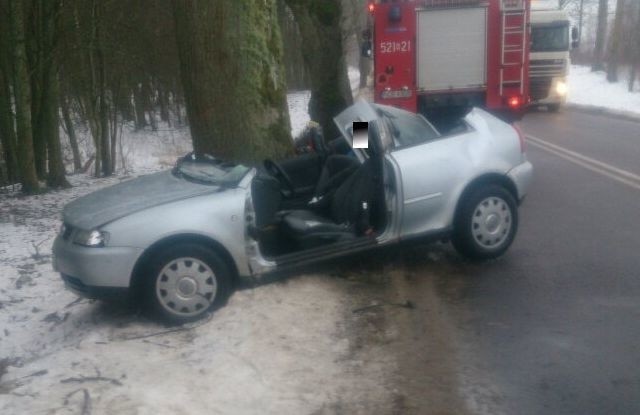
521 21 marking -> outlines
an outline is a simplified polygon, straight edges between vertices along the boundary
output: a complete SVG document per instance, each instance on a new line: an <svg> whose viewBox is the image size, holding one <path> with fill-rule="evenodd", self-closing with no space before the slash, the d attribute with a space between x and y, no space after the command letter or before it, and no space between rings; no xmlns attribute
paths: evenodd
<svg viewBox="0 0 640 415"><path fill-rule="evenodd" d="M389 41L385 42L380 42L380 52L383 53L410 52L411 50L411 41L400 41L396 42Z"/></svg>

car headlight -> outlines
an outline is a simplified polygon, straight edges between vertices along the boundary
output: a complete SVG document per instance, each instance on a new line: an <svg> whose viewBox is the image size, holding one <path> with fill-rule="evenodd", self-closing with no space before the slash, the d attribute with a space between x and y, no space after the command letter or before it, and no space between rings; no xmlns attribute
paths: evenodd
<svg viewBox="0 0 640 415"><path fill-rule="evenodd" d="M566 95L568 92L568 87L566 83L561 81L558 81L556 85L556 93L562 96Z"/></svg>
<svg viewBox="0 0 640 415"><path fill-rule="evenodd" d="M88 231L82 230L77 230L73 238L73 242L77 244L89 247L101 247L105 245L108 240L108 233L103 231L95 230Z"/></svg>

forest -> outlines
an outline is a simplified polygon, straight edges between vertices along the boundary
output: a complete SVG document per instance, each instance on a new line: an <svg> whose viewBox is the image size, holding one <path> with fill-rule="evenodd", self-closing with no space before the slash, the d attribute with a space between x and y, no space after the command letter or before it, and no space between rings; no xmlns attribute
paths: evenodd
<svg viewBox="0 0 640 415"><path fill-rule="evenodd" d="M123 125L155 130L160 126L189 126L195 151L249 162L291 152L291 140L285 93L290 89L310 89L309 114L322 125L327 136L333 136L332 116L352 101L347 75L346 44L349 37L357 41L366 21L366 0L227 0L209 1L181 0L0 0L0 188L19 183L25 195L69 186L66 175L87 171L99 178L115 173ZM633 0L559 0L581 27L597 26L595 39L585 31L579 50L573 52L576 60L593 65L594 70L607 69L609 81L617 81L623 67L629 69L629 85L632 90L640 57L640 2ZM78 127L90 132L93 153L83 155L78 147ZM616 13L610 19L612 4Z"/></svg>

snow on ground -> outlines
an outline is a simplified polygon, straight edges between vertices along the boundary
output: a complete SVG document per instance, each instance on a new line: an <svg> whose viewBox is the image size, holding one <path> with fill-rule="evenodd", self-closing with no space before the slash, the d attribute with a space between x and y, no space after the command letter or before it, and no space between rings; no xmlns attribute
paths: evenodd
<svg viewBox="0 0 640 415"><path fill-rule="evenodd" d="M582 106L597 107L634 114L640 116L640 82L636 83L636 87L634 92L629 92L627 83L626 74L620 74L620 81L616 83L609 83L606 79L606 72L591 72L590 67L584 66L572 65L569 77L569 89L568 102L572 104L577 104Z"/></svg>
<svg viewBox="0 0 640 415"><path fill-rule="evenodd" d="M122 413L127 414L317 414L341 413L380 414L393 412L393 389L385 380L394 367L393 356L384 355L354 339L358 318L351 310L362 305L349 280L320 274L300 276L235 292L227 305L206 319L187 326L168 328L148 320L133 307L80 299L65 289L59 276L52 269L51 246L60 225L60 212L65 203L90 192L171 165L177 156L188 150L187 130L125 132L123 140L129 173L100 179L81 174L69 178L74 188L27 197L6 190L0 193L0 414ZM290 95L291 117L295 130L305 123L308 93Z"/></svg>

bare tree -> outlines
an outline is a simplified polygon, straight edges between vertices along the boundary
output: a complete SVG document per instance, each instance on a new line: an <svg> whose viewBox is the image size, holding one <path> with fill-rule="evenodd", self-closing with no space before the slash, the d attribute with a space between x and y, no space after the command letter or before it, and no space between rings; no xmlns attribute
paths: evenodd
<svg viewBox="0 0 640 415"><path fill-rule="evenodd" d="M8 0L11 42L13 47L13 88L15 105L18 152L22 190L26 194L36 193L40 190L35 168L30 106L30 85L26 52L26 44L24 28L24 2L20 0Z"/></svg>
<svg viewBox="0 0 640 415"><path fill-rule="evenodd" d="M311 80L311 97L309 105L309 111L311 118L319 122L323 128L326 137L336 137L339 133L333 122L333 117L339 112L352 103L352 98L343 49L343 36L341 28L342 10L341 0L285 0L287 4L292 10L300 28L302 37L303 57Z"/></svg>
<svg viewBox="0 0 640 415"><path fill-rule="evenodd" d="M18 182L18 169L16 136L14 122L14 114L12 109L11 96L11 74L9 70L8 62L4 55L5 48L0 45L0 143L3 151L0 158L4 158L5 164L5 172L7 181L12 184Z"/></svg>
<svg viewBox="0 0 640 415"><path fill-rule="evenodd" d="M608 0L599 0L597 32L592 67L592 71L604 70L604 48L606 39L607 29L608 7Z"/></svg>
<svg viewBox="0 0 640 415"><path fill-rule="evenodd" d="M623 19L625 4L625 0L617 0L614 24L611 34L607 72L607 80L610 82L618 82L618 62L620 58L620 51L622 43L623 33L624 28L623 25Z"/></svg>

